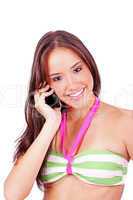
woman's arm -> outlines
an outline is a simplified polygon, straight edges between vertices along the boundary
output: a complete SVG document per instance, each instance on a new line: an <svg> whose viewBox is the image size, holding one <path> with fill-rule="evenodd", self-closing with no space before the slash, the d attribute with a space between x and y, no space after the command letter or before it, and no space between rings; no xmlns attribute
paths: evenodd
<svg viewBox="0 0 133 200"><path fill-rule="evenodd" d="M57 126L55 124L55 126L51 124L51 121L47 122L45 122L44 126L35 140L23 156L20 157L13 167L11 171L7 177L4 183L4 193L6 200L22 200L28 196L31 190L33 185L41 166L49 146L57 130Z"/></svg>

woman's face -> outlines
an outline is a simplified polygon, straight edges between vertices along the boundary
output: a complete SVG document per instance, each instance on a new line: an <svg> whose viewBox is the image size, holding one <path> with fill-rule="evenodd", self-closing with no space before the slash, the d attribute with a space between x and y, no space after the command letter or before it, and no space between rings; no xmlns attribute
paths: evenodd
<svg viewBox="0 0 133 200"><path fill-rule="evenodd" d="M91 74L87 66L79 56L73 51L67 48L61 47L57 47L49 54L48 61L48 84L49 84L51 88L53 88L57 96L65 103L71 107L76 108L87 105L88 99L89 97L90 99L92 95L93 85L93 79Z"/></svg>

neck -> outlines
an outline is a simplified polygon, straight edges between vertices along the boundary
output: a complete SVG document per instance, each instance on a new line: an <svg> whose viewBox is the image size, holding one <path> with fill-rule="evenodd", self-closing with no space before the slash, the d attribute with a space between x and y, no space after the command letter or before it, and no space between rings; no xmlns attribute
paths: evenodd
<svg viewBox="0 0 133 200"><path fill-rule="evenodd" d="M95 101L96 97L94 94L89 98L87 105L86 105L80 109L79 108L75 109L77 108L72 108L72 107L67 110L67 116L68 120L72 121L73 122L74 122L84 119L85 117L92 107Z"/></svg>

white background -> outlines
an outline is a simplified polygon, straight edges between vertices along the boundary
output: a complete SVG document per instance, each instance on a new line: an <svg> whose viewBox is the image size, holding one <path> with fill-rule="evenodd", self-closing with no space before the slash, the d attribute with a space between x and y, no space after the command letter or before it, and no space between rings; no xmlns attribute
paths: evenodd
<svg viewBox="0 0 133 200"><path fill-rule="evenodd" d="M133 31L132 27L133 11L132 1L128 0L95 0L89 1L63 0L53 1L49 0L26 1L27 0L20 1L14 0L10 1L4 0L0 6L0 112L0 136L0 150L1 154L0 175L0 185L1 195L0 200L4 199L2 193L4 180L12 166L12 158L15 147L15 140L23 131L25 122L24 115L24 107L27 91L27 85L29 80L34 51L38 41L42 35L51 30L66 30L78 36L84 43L90 51L95 59L101 75L102 85L101 99L106 102L117 106L129 109L133 109L133 61L132 57L133 47ZM125 188L122 200L132 200L133 190L132 192L133 178L133 165L130 160ZM37 200L42 199L42 194L35 183L33 189L27 200Z"/></svg>

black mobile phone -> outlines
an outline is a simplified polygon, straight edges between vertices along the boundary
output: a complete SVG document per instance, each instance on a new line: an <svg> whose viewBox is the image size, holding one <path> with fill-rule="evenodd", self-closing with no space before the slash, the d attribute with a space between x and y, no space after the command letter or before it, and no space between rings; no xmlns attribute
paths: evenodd
<svg viewBox="0 0 133 200"><path fill-rule="evenodd" d="M45 100L46 104L47 104L53 108L58 107L60 107L61 102L57 95L54 93L53 94L49 95L51 96L45 97ZM28 96L28 100L29 100L31 105L34 105L35 103L34 96L34 92L30 93L30 95ZM48 92L52 89L50 87L47 92Z"/></svg>
<svg viewBox="0 0 133 200"><path fill-rule="evenodd" d="M55 93L54 91L54 93L47 97L45 97L45 101L48 105L52 107L53 108L62 106L61 107L61 111L65 111L67 109L67 105L59 99L59 98ZM52 89L50 87L47 92L48 92Z"/></svg>
<svg viewBox="0 0 133 200"><path fill-rule="evenodd" d="M54 92L53 94L49 95L51 96L45 97L45 100L46 104L47 104L53 108L58 107L60 107L60 101L58 97ZM49 88L48 93L50 90Z"/></svg>

